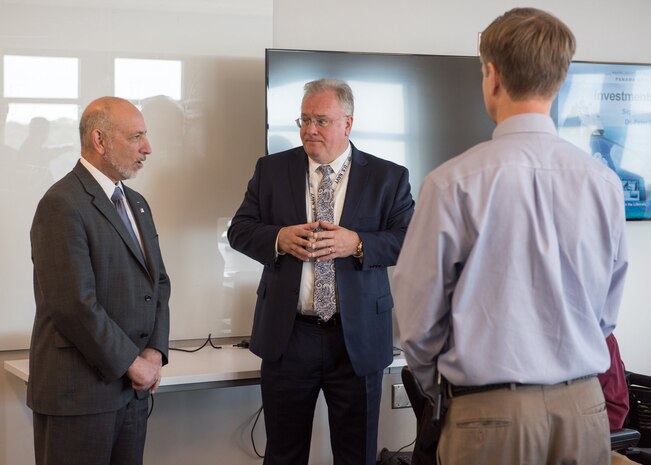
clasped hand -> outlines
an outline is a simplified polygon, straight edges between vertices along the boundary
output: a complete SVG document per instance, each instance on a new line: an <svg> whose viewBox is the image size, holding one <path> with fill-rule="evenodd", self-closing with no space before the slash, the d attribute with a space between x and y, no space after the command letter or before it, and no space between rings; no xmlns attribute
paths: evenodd
<svg viewBox="0 0 651 465"><path fill-rule="evenodd" d="M357 233L342 227L326 222L320 221L311 223L283 227L279 232L278 241L278 252L291 254L302 261L309 261L313 260L321 262L341 257L346 257L354 254L360 239ZM316 228L321 231L315 232Z"/></svg>
<svg viewBox="0 0 651 465"><path fill-rule="evenodd" d="M153 394L157 391L161 379L162 357L161 353L154 349L146 347L140 355L138 355L127 371L127 375L131 381L133 389L137 391L144 391L148 390Z"/></svg>

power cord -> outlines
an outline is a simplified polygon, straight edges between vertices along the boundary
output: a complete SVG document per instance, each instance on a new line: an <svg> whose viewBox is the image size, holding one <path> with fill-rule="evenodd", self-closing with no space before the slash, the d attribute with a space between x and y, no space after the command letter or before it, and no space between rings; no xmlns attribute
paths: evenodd
<svg viewBox="0 0 651 465"><path fill-rule="evenodd" d="M254 436L254 432L258 421L263 410L263 405L258 410L255 415L255 419L252 426L250 433L250 437L252 446L255 453L259 458L264 458L264 455L260 454L257 449L255 442ZM387 458L382 461L380 465L385 465L389 463L395 456L406 448L415 444L416 440L415 438L411 443L405 445L400 448ZM399 458L400 461L406 465L410 463Z"/></svg>
<svg viewBox="0 0 651 465"><path fill-rule="evenodd" d="M395 456L406 448L415 444L416 440L415 438L411 443L408 444L403 446L396 451L388 457L384 459L380 463L380 465L385 465L389 463ZM407 464L410 463L400 458L398 459L403 463Z"/></svg>
<svg viewBox="0 0 651 465"><path fill-rule="evenodd" d="M222 347L215 345L212 341L210 332L206 340L200 347L194 349L172 348L172 347L168 349L171 350L189 353L193 353L198 351L202 349L208 345L215 349L222 349ZM154 409L154 394L149 395L150 404L147 415L148 420Z"/></svg>
<svg viewBox="0 0 651 465"><path fill-rule="evenodd" d="M213 343L211 338L211 334L210 332L206 340L200 347L193 349L174 348L170 348L170 350L179 351L189 353L193 353L198 351L202 349L208 345L215 349L222 349L222 346L218 346Z"/></svg>
<svg viewBox="0 0 651 465"><path fill-rule="evenodd" d="M148 420L153 411L154 407L154 395L150 393L149 398L150 402L150 406L147 414L147 418Z"/></svg>
<svg viewBox="0 0 651 465"><path fill-rule="evenodd" d="M210 332L207 338L202 345L197 348L189 349L170 347L169 350L178 351L188 353L194 353L199 351L205 347L209 345L214 349L222 349L223 346L215 345L212 340L211 334ZM147 417L148 419L151 415L154 408L154 394L149 394L150 404ZM249 341L243 340L237 344L233 344L233 347L248 348L249 346ZM262 406L257 414L256 421L256 424L262 410ZM251 434L251 438L253 443L253 430L252 428ZM262 456L256 451L255 451L257 455L262 458ZM255 444L253 444L254 450L255 450ZM256 426L254 422L253 428Z"/></svg>
<svg viewBox="0 0 651 465"><path fill-rule="evenodd" d="M251 430L250 435L251 441L255 454L260 458L264 458L264 455L261 455L258 451L255 444L254 435L254 431L260 416L263 410L263 406L261 406L258 410L253 424Z"/></svg>

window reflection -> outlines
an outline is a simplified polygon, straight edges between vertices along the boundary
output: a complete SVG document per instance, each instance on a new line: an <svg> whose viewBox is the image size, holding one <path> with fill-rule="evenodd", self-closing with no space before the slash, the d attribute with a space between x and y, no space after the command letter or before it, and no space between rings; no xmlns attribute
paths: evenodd
<svg viewBox="0 0 651 465"><path fill-rule="evenodd" d="M4 96L10 98L41 98L74 99L78 97L78 58L4 55Z"/></svg>
<svg viewBox="0 0 651 465"><path fill-rule="evenodd" d="M75 57L57 57L14 55L4 55L3 59L4 107L1 136L4 155L3 165L13 173L11 185L12 192L28 190L32 202L46 189L70 169L79 153L77 139L79 80L79 59Z"/></svg>
<svg viewBox="0 0 651 465"><path fill-rule="evenodd" d="M42 140L42 145L46 146L69 145L77 136L78 112L78 105L74 104L23 103L9 103L8 108L8 113L6 117L6 127L5 144L19 150L29 138L33 139L33 132L37 132ZM48 126L47 131L43 126Z"/></svg>
<svg viewBox="0 0 651 465"><path fill-rule="evenodd" d="M115 95L132 100L138 100L157 95L166 95L177 101L181 100L182 80L182 62L177 60L164 60L115 58Z"/></svg>

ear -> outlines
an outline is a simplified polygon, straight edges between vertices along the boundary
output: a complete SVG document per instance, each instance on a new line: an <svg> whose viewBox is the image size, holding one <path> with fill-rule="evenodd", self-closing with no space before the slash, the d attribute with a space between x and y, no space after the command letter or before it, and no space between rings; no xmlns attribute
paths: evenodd
<svg viewBox="0 0 651 465"><path fill-rule="evenodd" d="M488 85L488 89L491 95L496 95L501 88L501 83L499 71L495 68L494 64L489 62L484 65L484 71L486 80Z"/></svg>
<svg viewBox="0 0 651 465"><path fill-rule="evenodd" d="M353 120L354 119L352 115L348 116L346 116L345 132L346 136L348 136L352 130Z"/></svg>
<svg viewBox="0 0 651 465"><path fill-rule="evenodd" d="M91 133L91 141L93 149L98 153L103 155L106 151L107 147L107 142L106 135L102 131L98 129L94 129Z"/></svg>

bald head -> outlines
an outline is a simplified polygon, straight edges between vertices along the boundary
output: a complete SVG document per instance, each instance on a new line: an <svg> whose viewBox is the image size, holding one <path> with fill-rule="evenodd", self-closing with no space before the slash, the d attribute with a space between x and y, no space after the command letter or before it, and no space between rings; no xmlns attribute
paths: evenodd
<svg viewBox="0 0 651 465"><path fill-rule="evenodd" d="M101 97L91 102L84 111L81 117L79 125L80 138L82 153L92 148L92 134L94 130L99 130L106 134L111 134L114 129L115 124L114 120L115 110L117 106L133 106L130 102L124 99L116 97Z"/></svg>
<svg viewBox="0 0 651 465"><path fill-rule="evenodd" d="M115 182L134 177L143 164L151 150L146 134L147 133L142 113L131 103L127 100L115 97L101 97L90 103L82 114L79 126L82 156Z"/></svg>

